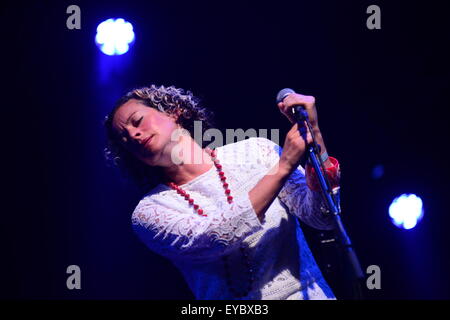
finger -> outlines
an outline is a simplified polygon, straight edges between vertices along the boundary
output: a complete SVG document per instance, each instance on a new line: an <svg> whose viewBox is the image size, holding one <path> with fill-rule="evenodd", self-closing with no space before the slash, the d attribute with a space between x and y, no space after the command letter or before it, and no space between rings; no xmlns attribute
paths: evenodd
<svg viewBox="0 0 450 320"><path fill-rule="evenodd" d="M298 130L296 127L296 123L289 131L287 134L288 137L290 137L294 138Z"/></svg>
<svg viewBox="0 0 450 320"><path fill-rule="evenodd" d="M291 106L300 104L304 102L304 99L302 95L298 94L289 94L283 101L283 102L285 105L286 106L291 107Z"/></svg>
<svg viewBox="0 0 450 320"><path fill-rule="evenodd" d="M307 138L307 143L308 145L312 143L313 141L312 137L310 133L308 133Z"/></svg>
<svg viewBox="0 0 450 320"><path fill-rule="evenodd" d="M305 122L299 127L298 123L296 121L288 133L289 134L297 134L306 136L307 132L309 135L309 130Z"/></svg>
<svg viewBox="0 0 450 320"><path fill-rule="evenodd" d="M288 109L295 105L300 105L305 107L306 108L310 108L315 102L315 97L313 96L309 96L298 94L290 94L283 100L284 106Z"/></svg>
<svg viewBox="0 0 450 320"><path fill-rule="evenodd" d="M279 108L280 112L287 116L289 118L291 113L289 109L289 107L288 107L283 103L279 103Z"/></svg>
<svg viewBox="0 0 450 320"><path fill-rule="evenodd" d="M282 102L278 103L279 110L284 114L287 116L288 116L288 112L289 110L286 105Z"/></svg>

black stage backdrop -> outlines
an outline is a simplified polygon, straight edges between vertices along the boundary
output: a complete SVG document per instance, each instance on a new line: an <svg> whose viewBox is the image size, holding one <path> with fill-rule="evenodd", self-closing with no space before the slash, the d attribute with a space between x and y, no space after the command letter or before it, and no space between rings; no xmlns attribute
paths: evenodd
<svg viewBox="0 0 450 320"><path fill-rule="evenodd" d="M278 90L287 87L316 97L321 129L330 154L339 159L342 167L342 199L343 219L364 269L374 264L381 268L381 289L366 291L367 299L450 299L450 264L447 233L450 221L448 205L449 165L446 155L448 122L447 116L450 68L448 12L443 1L269 1L265 2L191 1L35 1L28 3L13 1L1 4L2 66L2 151L1 296L8 299L193 299L180 273L168 261L152 253L140 243L131 230L130 215L141 195L132 185L122 182L117 171L106 167L103 155L105 139L101 121L117 98L133 87L154 84L173 85L194 91L215 113L219 129L280 128L282 144L289 125L274 103ZM123 56L110 58L100 53L94 42L97 23L111 17L122 17L134 24L137 39L130 52ZM389 220L388 207L393 198L403 193L414 193L423 198L425 209L424 219L412 230L399 230ZM336 251L323 256L316 231L304 226L309 242L324 270ZM338 263L332 262L332 272L326 274L339 299L351 298L343 285ZM77 264L81 269L82 290L68 290L66 267ZM81 30L68 30L66 8L74 3L81 8ZM381 30L368 30L366 8L373 3L381 8ZM375 166L382 166L384 173L379 179L372 176Z"/></svg>

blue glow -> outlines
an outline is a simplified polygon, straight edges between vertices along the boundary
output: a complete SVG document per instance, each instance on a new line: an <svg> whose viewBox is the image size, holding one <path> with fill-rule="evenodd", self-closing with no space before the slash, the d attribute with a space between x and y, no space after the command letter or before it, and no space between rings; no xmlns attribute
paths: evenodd
<svg viewBox="0 0 450 320"><path fill-rule="evenodd" d="M391 217L393 224L400 228L407 229L413 229L422 218L424 213L423 207L423 203L420 197L413 194L402 194L402 195L394 199L391 204L389 208L389 216Z"/></svg>
<svg viewBox="0 0 450 320"><path fill-rule="evenodd" d="M135 38L132 24L128 22L121 18L115 19L111 18L99 24L97 28L97 33L95 39L96 44L103 53L107 55L122 55L128 51Z"/></svg>
<svg viewBox="0 0 450 320"><path fill-rule="evenodd" d="M380 179L384 174L384 166L380 164L381 165L376 165L372 170L372 178L376 180L376 179Z"/></svg>

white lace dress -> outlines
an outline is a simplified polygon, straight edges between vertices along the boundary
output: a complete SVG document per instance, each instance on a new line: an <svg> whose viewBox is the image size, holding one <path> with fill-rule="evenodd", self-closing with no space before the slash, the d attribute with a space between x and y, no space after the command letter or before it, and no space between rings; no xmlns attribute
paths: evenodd
<svg viewBox="0 0 450 320"><path fill-rule="evenodd" d="M304 171L301 166L293 173L267 211L263 223L259 221L249 199L248 192L278 163L281 147L266 138L252 138L217 148L217 157L222 165L234 200L231 204L227 202L222 183L215 167L181 186L209 216L199 216L187 201L168 186L160 184L143 197L132 214L133 228L141 240L153 251L171 260L184 276L196 299L237 299L233 292L245 292L251 284L251 291L240 299L252 300L257 299L285 300L292 299L336 299L324 279L309 249L296 218L317 229L332 229L332 219L322 213L322 200L320 194L309 189L306 185ZM244 259L243 252L249 257ZM252 270L250 274L248 264Z"/></svg>

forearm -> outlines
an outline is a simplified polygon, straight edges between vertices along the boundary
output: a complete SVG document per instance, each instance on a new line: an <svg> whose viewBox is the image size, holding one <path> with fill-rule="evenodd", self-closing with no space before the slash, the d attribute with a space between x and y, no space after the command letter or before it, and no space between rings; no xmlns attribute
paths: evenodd
<svg viewBox="0 0 450 320"><path fill-rule="evenodd" d="M325 172L326 176L327 176L332 188L339 186L340 174L339 164L336 159L328 156L324 162ZM308 187L314 191L320 191L320 185L312 165L309 163L307 163L305 173ZM321 147L321 156L327 152L320 130L318 129L313 129L316 141Z"/></svg>
<svg viewBox="0 0 450 320"><path fill-rule="evenodd" d="M321 156L327 152L327 150L321 133L319 128L318 127L314 127L316 128L313 128L313 132L316 142L320 145L321 149L320 154ZM329 168L333 166L333 165L328 157L327 158L325 162L324 161L325 168Z"/></svg>
<svg viewBox="0 0 450 320"><path fill-rule="evenodd" d="M271 170L268 174L267 174L250 190L249 194L249 198L252 204L253 208L261 222L264 221L265 213L276 197L284 185L289 176L291 172L289 169L280 162L278 162Z"/></svg>

